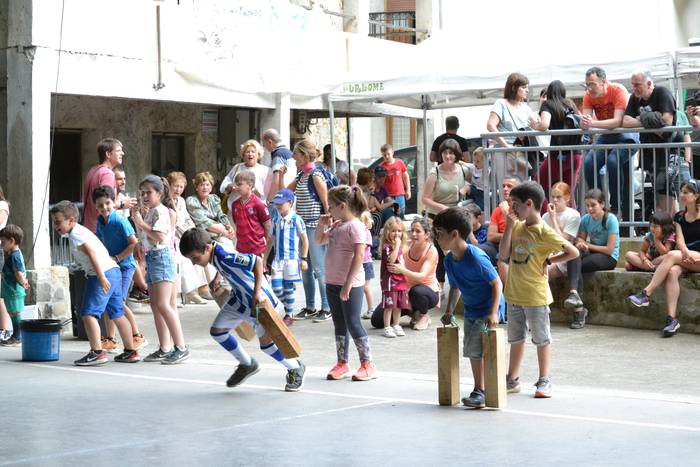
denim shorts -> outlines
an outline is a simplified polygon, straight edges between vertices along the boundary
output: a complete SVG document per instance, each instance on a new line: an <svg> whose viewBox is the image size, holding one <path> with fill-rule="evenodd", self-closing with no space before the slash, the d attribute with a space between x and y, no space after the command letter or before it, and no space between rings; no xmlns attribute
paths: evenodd
<svg viewBox="0 0 700 467"><path fill-rule="evenodd" d="M176 277L175 263L169 248L160 248L162 249L151 250L145 254L146 264L146 280L147 284L152 284L165 281L170 282L174 282Z"/></svg>
<svg viewBox="0 0 700 467"><path fill-rule="evenodd" d="M482 337L487 328L486 318L478 318L474 319L464 318L464 325L463 350L463 357L468 358L478 359L483 357L483 348Z"/></svg>
<svg viewBox="0 0 700 467"><path fill-rule="evenodd" d="M133 266L129 266L121 268L122 294L122 298L125 302L129 295L129 292L133 276L135 272L136 268Z"/></svg>
<svg viewBox="0 0 700 467"><path fill-rule="evenodd" d="M365 281L369 281L375 277L374 266L373 262L366 262L368 263L363 263L363 265L365 276Z"/></svg>
<svg viewBox="0 0 700 467"><path fill-rule="evenodd" d="M524 341L529 327L532 337L532 343L538 346L544 346L550 344L552 341L549 316L550 311L548 305L527 307L508 303L507 308L508 323L507 325L508 343L518 343Z"/></svg>
<svg viewBox="0 0 700 467"><path fill-rule="evenodd" d="M124 315L121 280L121 273L119 268L115 267L108 270L104 273L110 284L110 288L106 293L102 288L97 277L91 275L87 277L80 314L82 316L93 316L99 319L106 310L110 319L118 318Z"/></svg>

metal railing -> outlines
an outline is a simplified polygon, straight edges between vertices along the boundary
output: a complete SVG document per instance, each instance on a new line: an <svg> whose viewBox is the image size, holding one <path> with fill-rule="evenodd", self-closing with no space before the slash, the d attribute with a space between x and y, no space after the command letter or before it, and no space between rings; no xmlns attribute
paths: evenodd
<svg viewBox="0 0 700 467"><path fill-rule="evenodd" d="M416 44L416 32L422 32L415 29L416 21L416 15L414 11L406 12L381 12L369 13L369 36L400 42L412 44Z"/></svg>
<svg viewBox="0 0 700 467"><path fill-rule="evenodd" d="M49 226L51 246L51 253L52 265L57 266L64 266L70 269L80 269L73 257L68 238L59 235L53 227L53 224L49 213ZM82 219L84 206L82 202L74 202L79 211L79 219ZM54 205L49 205L49 212Z"/></svg>
<svg viewBox="0 0 700 467"><path fill-rule="evenodd" d="M618 215L620 226L629 228L629 236L635 236L635 228L647 228L651 214L656 210L665 210L672 214L678 210L678 194L682 183L691 177L693 167L692 150L700 148L700 143L677 141L665 143L639 143L638 135L646 133L659 133L660 129L627 128L611 130L562 130L501 132L485 133L481 134L484 151L484 210L487 220L500 201L501 184L504 178L515 175L520 180L532 179L541 183L548 197L551 185L559 181L565 181L572 189L572 206L583 212L585 193L591 188L600 188L605 194L611 213ZM498 136L508 140L520 138L533 140L537 137L580 135L583 141L591 142L564 146L534 143L528 146L498 147L488 147ZM686 125L662 128L663 133L689 133L693 128Z"/></svg>

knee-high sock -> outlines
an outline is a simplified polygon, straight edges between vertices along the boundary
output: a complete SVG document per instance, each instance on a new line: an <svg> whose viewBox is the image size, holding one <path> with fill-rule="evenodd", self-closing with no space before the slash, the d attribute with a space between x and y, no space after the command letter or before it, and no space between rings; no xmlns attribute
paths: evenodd
<svg viewBox="0 0 700 467"><path fill-rule="evenodd" d="M20 329L21 313L9 313L10 316L13 329L12 336L16 339L20 339Z"/></svg>
<svg viewBox="0 0 700 467"><path fill-rule="evenodd" d="M289 281L283 281L283 296L281 299L284 305L285 313L290 315L294 313L295 295L295 286L293 282Z"/></svg>
<svg viewBox="0 0 700 467"><path fill-rule="evenodd" d="M211 333L211 337L217 342L235 358L242 364L247 366L251 364L252 362L250 355L241 347L235 337L227 332L217 334Z"/></svg>
<svg viewBox="0 0 700 467"><path fill-rule="evenodd" d="M265 345L261 344L260 348L263 352L267 354L287 368L288 370L293 369L299 368L299 363L295 358L294 360L286 359L282 353L274 343L272 343Z"/></svg>
<svg viewBox="0 0 700 467"><path fill-rule="evenodd" d="M360 360L362 362L372 362L370 343L369 345L369 336L362 336L364 337L355 338L354 341L358 351Z"/></svg>

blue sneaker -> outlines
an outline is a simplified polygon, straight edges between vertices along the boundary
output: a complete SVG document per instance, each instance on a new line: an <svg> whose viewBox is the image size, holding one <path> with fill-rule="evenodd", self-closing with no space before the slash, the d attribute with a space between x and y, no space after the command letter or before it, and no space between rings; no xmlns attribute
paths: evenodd
<svg viewBox="0 0 700 467"><path fill-rule="evenodd" d="M628 299L637 307L643 307L648 306L650 301L648 296L644 290L636 294L629 296Z"/></svg>
<svg viewBox="0 0 700 467"><path fill-rule="evenodd" d="M672 316L666 316L666 324L662 331L662 337L673 337L676 333L680 326L680 325L677 319L670 317Z"/></svg>

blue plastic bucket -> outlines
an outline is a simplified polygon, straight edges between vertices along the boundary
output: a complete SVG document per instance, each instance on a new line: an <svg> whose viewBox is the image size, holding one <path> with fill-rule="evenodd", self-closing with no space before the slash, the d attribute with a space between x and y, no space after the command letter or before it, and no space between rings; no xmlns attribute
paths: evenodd
<svg viewBox="0 0 700 467"><path fill-rule="evenodd" d="M22 347L22 361L55 361L59 359L60 347L60 333L62 328L60 320L44 319L34 319L30 320L22 320L20 324Z"/></svg>

